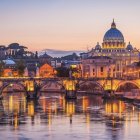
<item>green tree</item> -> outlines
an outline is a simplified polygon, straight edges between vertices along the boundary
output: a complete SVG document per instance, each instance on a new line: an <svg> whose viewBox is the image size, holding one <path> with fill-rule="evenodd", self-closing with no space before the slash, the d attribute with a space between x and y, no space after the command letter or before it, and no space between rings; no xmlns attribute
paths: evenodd
<svg viewBox="0 0 140 140"><path fill-rule="evenodd" d="M25 62L23 60L19 60L17 63L17 68L19 76L23 76L25 67L26 67Z"/></svg>

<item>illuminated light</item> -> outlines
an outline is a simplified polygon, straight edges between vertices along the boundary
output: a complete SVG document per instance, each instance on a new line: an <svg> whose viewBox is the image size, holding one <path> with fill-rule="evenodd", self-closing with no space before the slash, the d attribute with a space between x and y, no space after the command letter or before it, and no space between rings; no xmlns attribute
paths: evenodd
<svg viewBox="0 0 140 140"><path fill-rule="evenodd" d="M43 98L43 111L46 112L46 100L47 99Z"/></svg>
<svg viewBox="0 0 140 140"><path fill-rule="evenodd" d="M9 109L12 113L13 109L13 96L10 96L9 105Z"/></svg>
<svg viewBox="0 0 140 140"><path fill-rule="evenodd" d="M14 119L14 127L15 129L18 128L18 117L16 112Z"/></svg>
<svg viewBox="0 0 140 140"><path fill-rule="evenodd" d="M75 112L75 107L74 103L67 103L66 111L67 115L73 115Z"/></svg>
<svg viewBox="0 0 140 140"><path fill-rule="evenodd" d="M87 108L89 105L88 97L87 99L84 95L83 98L83 104L82 109L83 107L83 112L86 112L87 110Z"/></svg>
<svg viewBox="0 0 140 140"><path fill-rule="evenodd" d="M49 114L48 117L48 123L50 127L52 122L51 114Z"/></svg>
<svg viewBox="0 0 140 140"><path fill-rule="evenodd" d="M24 95L23 100L23 107L25 113L26 111L26 97Z"/></svg>
<svg viewBox="0 0 140 140"><path fill-rule="evenodd" d="M72 69L77 68L77 65L72 65L70 66Z"/></svg>
<svg viewBox="0 0 140 140"><path fill-rule="evenodd" d="M132 108L133 112L135 109L134 105Z"/></svg>
<svg viewBox="0 0 140 140"><path fill-rule="evenodd" d="M90 121L90 116L89 112L86 116L86 121L89 125Z"/></svg>
<svg viewBox="0 0 140 140"><path fill-rule="evenodd" d="M27 87L27 91L34 91L34 82L32 81L27 81L26 83Z"/></svg>
<svg viewBox="0 0 140 140"><path fill-rule="evenodd" d="M64 85L67 91L68 89L70 91L71 90L75 90L76 82L77 81L71 80L66 80L64 83Z"/></svg>
<svg viewBox="0 0 140 140"><path fill-rule="evenodd" d="M28 102L28 115L32 117L32 115L33 117L35 113L34 110L34 104L32 100L29 104Z"/></svg>

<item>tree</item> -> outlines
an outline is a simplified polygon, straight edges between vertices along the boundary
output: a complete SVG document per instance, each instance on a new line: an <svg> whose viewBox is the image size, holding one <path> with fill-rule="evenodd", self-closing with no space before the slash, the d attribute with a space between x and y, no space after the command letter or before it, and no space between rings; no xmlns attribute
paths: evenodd
<svg viewBox="0 0 140 140"><path fill-rule="evenodd" d="M4 67L5 63L2 61L0 61L0 77L2 77L4 72Z"/></svg>
<svg viewBox="0 0 140 140"><path fill-rule="evenodd" d="M21 60L17 62L17 68L19 76L23 76L25 67L26 67L25 64L26 63L22 60Z"/></svg>
<svg viewBox="0 0 140 140"><path fill-rule="evenodd" d="M61 67L56 69L57 72L57 76L60 77L69 77L69 69L65 67Z"/></svg>
<svg viewBox="0 0 140 140"><path fill-rule="evenodd" d="M38 52L36 50L35 55L36 60L38 57Z"/></svg>

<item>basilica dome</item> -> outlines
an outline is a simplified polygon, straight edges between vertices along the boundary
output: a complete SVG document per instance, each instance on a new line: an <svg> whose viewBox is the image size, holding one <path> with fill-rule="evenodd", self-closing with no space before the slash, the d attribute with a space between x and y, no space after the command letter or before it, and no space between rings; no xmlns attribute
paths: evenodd
<svg viewBox="0 0 140 140"><path fill-rule="evenodd" d="M133 49L133 47L130 43L129 41L129 44L128 44L126 49L129 51L132 51Z"/></svg>
<svg viewBox="0 0 140 140"><path fill-rule="evenodd" d="M113 23L111 25L111 29L108 30L105 34L103 40L103 42L114 42L114 43L118 42L122 42L123 43L124 42L124 38L122 33L116 28L116 25L113 19Z"/></svg>
<svg viewBox="0 0 140 140"><path fill-rule="evenodd" d="M101 45L100 47L99 43L98 41L96 47L95 45L95 50L100 50L101 49Z"/></svg>

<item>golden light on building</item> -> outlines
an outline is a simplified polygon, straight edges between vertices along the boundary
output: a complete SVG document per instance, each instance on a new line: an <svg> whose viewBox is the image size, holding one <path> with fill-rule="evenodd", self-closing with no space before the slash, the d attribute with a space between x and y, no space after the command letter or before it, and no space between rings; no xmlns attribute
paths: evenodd
<svg viewBox="0 0 140 140"><path fill-rule="evenodd" d="M57 73L56 72L53 68L53 67L48 64L45 64L41 66L39 70L40 76L43 77L55 77L53 76Z"/></svg>
<svg viewBox="0 0 140 140"><path fill-rule="evenodd" d="M63 80L63 84L65 88L65 89L69 91L72 90L74 91L76 88L76 80L65 80L64 82Z"/></svg>
<svg viewBox="0 0 140 140"><path fill-rule="evenodd" d="M34 91L34 81L26 81L27 92L28 91Z"/></svg>

